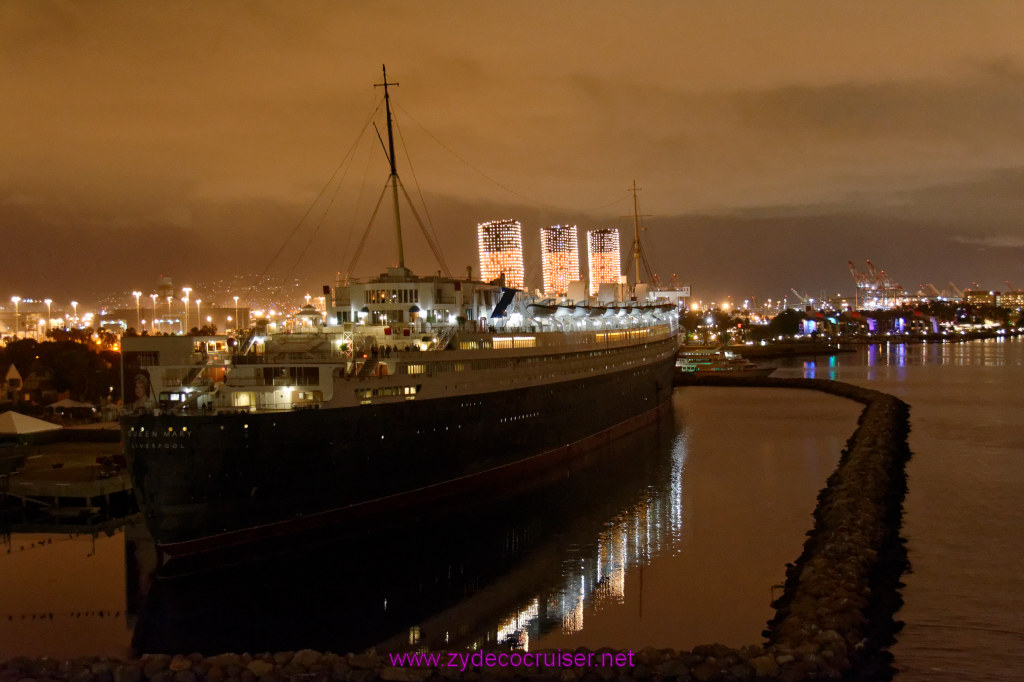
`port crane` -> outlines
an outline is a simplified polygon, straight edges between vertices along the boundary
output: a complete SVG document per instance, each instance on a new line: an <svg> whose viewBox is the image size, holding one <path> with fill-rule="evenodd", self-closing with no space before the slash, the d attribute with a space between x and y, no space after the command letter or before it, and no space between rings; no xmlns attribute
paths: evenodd
<svg viewBox="0 0 1024 682"><path fill-rule="evenodd" d="M848 261L848 266L856 284L858 297L861 289L868 291L882 291L883 300L896 293L902 286L896 282L882 269L877 269L870 260L866 260L867 272L863 273L858 270L852 261ZM855 299L855 308L859 306L859 300Z"/></svg>
<svg viewBox="0 0 1024 682"><path fill-rule="evenodd" d="M848 261L848 266L855 282L856 286L859 288L873 288L872 285L873 279L866 273L861 273L857 268L852 261Z"/></svg>
<svg viewBox="0 0 1024 682"><path fill-rule="evenodd" d="M866 260L866 263L870 277L871 282L878 282L878 275L874 266L870 260Z"/></svg>

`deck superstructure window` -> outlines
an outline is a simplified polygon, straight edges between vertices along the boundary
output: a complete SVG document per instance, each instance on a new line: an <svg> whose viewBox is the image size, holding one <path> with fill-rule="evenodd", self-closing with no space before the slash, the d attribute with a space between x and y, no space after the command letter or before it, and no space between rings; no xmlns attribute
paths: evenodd
<svg viewBox="0 0 1024 682"><path fill-rule="evenodd" d="M361 404L369 404L374 398L382 398L405 397L406 400L414 399L419 390L420 385L409 385L407 386L396 386L376 388L364 388L355 390L355 394Z"/></svg>
<svg viewBox="0 0 1024 682"><path fill-rule="evenodd" d="M285 367L265 367L261 369L265 385L315 385L319 383L320 377L319 373L320 368L316 366L289 366Z"/></svg>

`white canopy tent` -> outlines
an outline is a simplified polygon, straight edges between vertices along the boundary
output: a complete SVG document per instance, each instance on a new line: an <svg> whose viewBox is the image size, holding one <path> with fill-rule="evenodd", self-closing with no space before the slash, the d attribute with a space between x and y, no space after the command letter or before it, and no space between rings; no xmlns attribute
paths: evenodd
<svg viewBox="0 0 1024 682"><path fill-rule="evenodd" d="M89 403L81 402L69 399L66 398L46 406L53 409L68 408L88 408L95 409L95 405Z"/></svg>
<svg viewBox="0 0 1024 682"><path fill-rule="evenodd" d="M63 427L38 419L12 411L8 411L0 414L0 435L24 435L59 430Z"/></svg>

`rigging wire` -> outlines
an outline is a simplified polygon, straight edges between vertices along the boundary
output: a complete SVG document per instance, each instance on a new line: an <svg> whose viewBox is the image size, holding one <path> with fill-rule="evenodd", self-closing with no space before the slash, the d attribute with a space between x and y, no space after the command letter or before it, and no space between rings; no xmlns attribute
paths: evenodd
<svg viewBox="0 0 1024 682"><path fill-rule="evenodd" d="M643 239L641 239L639 254L642 267L648 283L653 283L654 277L654 273L647 258L646 251L643 244ZM621 254L621 262L620 266L623 273L628 273L633 274L634 256L631 250L630 252Z"/></svg>
<svg viewBox="0 0 1024 682"><path fill-rule="evenodd" d="M382 103L378 103L377 107L371 112L355 140L336 168L306 211L270 260L259 277L266 278L268 272L306 220L342 168L350 159L360 140L380 108Z"/></svg>
<svg viewBox="0 0 1024 682"><path fill-rule="evenodd" d="M451 278L451 274L439 246L432 237L424 223L420 218L403 184L399 184L400 187L408 203L413 215L420 227L429 246L442 269L446 277Z"/></svg>
<svg viewBox="0 0 1024 682"><path fill-rule="evenodd" d="M402 184L402 188L411 209L425 236L446 276L451 277L450 273L440 248L440 241L434 228L427 204L423 197L422 190L412 163L412 158L408 151L397 117L393 117L393 121L398 129L398 136L413 178L414 184L422 206L427 219L426 227L418 216L414 205Z"/></svg>
<svg viewBox="0 0 1024 682"><path fill-rule="evenodd" d="M366 195L367 184L370 173L370 167L373 161L373 154L367 154L366 159L366 165L364 169L358 195L354 204L349 224L355 226L356 218L360 212L360 208ZM352 243L353 229L348 229L345 243L341 251L340 261L345 262ZM352 271L348 269L344 274L345 281L347 281ZM354 266L356 259L353 259L351 266ZM364 236L360 244L367 238ZM361 252L362 245L357 253Z"/></svg>
<svg viewBox="0 0 1024 682"><path fill-rule="evenodd" d="M443 142L427 129L413 116L396 104L396 108L399 108L430 137L440 146L479 175L500 188L511 194L532 204L545 208L561 211L591 211L604 209L621 203L625 198L617 199L611 202L597 206L585 208L577 208L553 205L534 199L514 190L483 172Z"/></svg>
<svg viewBox="0 0 1024 682"><path fill-rule="evenodd" d="M641 235L641 253L646 267L649 272L656 272L658 268L655 267L658 263L653 264L648 262L647 255L649 253L655 253L655 250L651 248L650 240L643 232ZM653 276L649 273L649 277L653 280Z"/></svg>
<svg viewBox="0 0 1024 682"><path fill-rule="evenodd" d="M379 210L389 183L385 183L371 217L354 254L346 272L346 278L354 269L355 265L359 258L364 247L371 228Z"/></svg>
<svg viewBox="0 0 1024 682"><path fill-rule="evenodd" d="M327 215L332 207L340 191L341 187L349 168L346 168L338 182L335 186L335 190L323 211L310 236L288 272L288 277L292 276L312 243L318 235L320 229L326 220Z"/></svg>

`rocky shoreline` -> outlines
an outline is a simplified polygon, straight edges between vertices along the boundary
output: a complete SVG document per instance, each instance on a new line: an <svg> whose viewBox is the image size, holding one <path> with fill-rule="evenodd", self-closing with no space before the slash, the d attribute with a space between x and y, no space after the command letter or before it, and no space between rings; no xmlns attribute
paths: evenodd
<svg viewBox="0 0 1024 682"><path fill-rule="evenodd" d="M901 625L894 616L902 604L900 576L909 566L900 530L906 486L905 465L908 460L909 407L900 400L878 391L826 380L718 377L685 378L685 385L746 386L819 390L865 404L856 430L847 442L838 466L819 495L813 524L800 557L787 567L784 592L773 604L777 613L764 630L765 642L736 649L717 644L696 647L691 651L645 649L636 653L628 667L573 666L542 669L478 665L450 667L394 666L386 653L341 654L312 651L216 655L147 655L131 660L84 658L69 660L18 657L0 661L0 682L281 682L285 680L316 682L347 682L512 679L598 682L616 679L723 681L888 680L895 674L889 649ZM592 652L618 654L619 650L601 649Z"/></svg>

